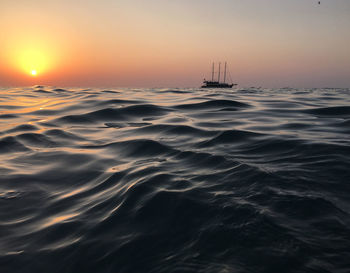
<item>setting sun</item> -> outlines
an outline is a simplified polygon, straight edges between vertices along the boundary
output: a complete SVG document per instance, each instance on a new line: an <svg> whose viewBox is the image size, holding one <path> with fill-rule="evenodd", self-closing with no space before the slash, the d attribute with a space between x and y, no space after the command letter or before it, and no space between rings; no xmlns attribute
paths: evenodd
<svg viewBox="0 0 350 273"><path fill-rule="evenodd" d="M44 75L51 71L57 67L57 52L58 50L53 47L49 41L40 41L32 42L28 37L24 36L21 38L13 39L12 43L16 46L7 47L8 55L9 62L13 68L13 70L23 75L27 75L31 77L35 77L39 75Z"/></svg>
<svg viewBox="0 0 350 273"><path fill-rule="evenodd" d="M36 76L40 71L44 71L48 69L49 65L49 59L48 55L44 50L40 49L26 49L21 51L18 55L18 62L20 66L24 71L29 71L32 76Z"/></svg>

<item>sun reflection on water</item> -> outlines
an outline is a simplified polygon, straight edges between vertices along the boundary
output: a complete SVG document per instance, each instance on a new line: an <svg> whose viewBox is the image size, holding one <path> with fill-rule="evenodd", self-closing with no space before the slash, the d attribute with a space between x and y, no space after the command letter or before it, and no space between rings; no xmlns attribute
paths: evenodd
<svg viewBox="0 0 350 273"><path fill-rule="evenodd" d="M75 213L72 213L74 214L68 214L55 217L49 219L49 221L48 221L42 225L42 228L45 228L56 224L61 223L70 219L77 216L79 214Z"/></svg>

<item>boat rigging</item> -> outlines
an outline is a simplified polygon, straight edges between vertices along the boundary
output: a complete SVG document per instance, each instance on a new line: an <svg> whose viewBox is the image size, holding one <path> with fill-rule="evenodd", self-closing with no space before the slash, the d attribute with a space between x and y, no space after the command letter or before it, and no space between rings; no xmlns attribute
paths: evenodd
<svg viewBox="0 0 350 273"><path fill-rule="evenodd" d="M201 87L202 88L233 88L231 87L238 85L233 83L230 84L226 83L227 67L227 62L225 62L224 73L224 77L223 82L220 82L221 72L221 63L219 62L218 76L217 80L218 81L214 80L215 70L215 63L212 64L212 77L211 81L208 81L204 79L203 84Z"/></svg>

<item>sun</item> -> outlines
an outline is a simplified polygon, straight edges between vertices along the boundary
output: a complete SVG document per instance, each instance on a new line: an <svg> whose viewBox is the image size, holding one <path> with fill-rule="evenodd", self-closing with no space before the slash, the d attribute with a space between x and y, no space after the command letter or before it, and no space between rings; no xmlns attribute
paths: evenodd
<svg viewBox="0 0 350 273"><path fill-rule="evenodd" d="M50 59L52 59L49 55L45 50L38 47L36 48L32 47L29 47L25 49L20 49L16 50L15 55L17 66L26 74L31 76L32 77L36 77L44 73L49 69L50 65Z"/></svg>
<svg viewBox="0 0 350 273"><path fill-rule="evenodd" d="M5 39L4 44L1 40L0 53L0 75L1 73L1 65L3 61L3 55L5 56L6 61L11 68L11 70L24 80L29 82L36 81L40 78L42 79L53 73L57 73L56 68L61 65L61 61L66 54L66 44L59 39L57 33L53 33L50 29L47 34L44 29L37 30L28 26L28 28L22 26L17 30L13 31L13 35L8 35L10 39ZM2 37L0 32L0 38Z"/></svg>

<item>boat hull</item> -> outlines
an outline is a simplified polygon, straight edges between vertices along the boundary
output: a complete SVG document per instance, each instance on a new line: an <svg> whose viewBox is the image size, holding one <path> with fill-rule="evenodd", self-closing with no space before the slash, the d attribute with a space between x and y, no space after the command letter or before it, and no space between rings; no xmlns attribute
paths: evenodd
<svg viewBox="0 0 350 273"><path fill-rule="evenodd" d="M204 85L200 87L202 88L231 88L237 84L213 84L211 85Z"/></svg>

